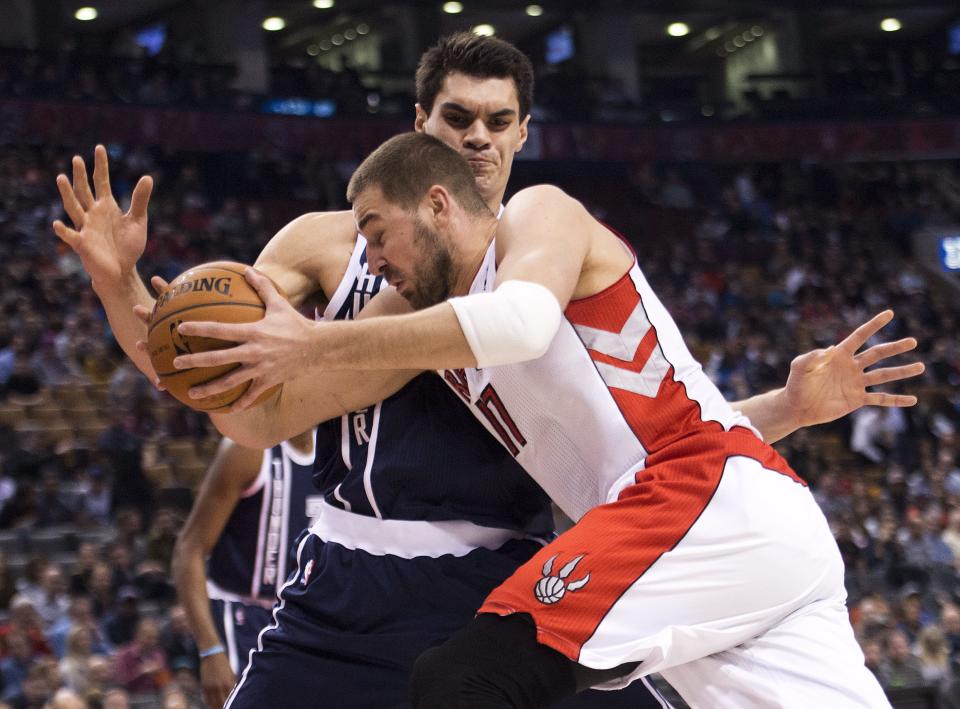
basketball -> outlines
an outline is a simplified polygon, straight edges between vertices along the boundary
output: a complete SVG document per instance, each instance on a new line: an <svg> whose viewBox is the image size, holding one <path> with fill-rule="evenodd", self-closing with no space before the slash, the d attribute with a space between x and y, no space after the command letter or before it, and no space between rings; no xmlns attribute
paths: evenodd
<svg viewBox="0 0 960 709"><path fill-rule="evenodd" d="M245 265L227 261L219 261L199 265L189 269L175 278L157 299L149 321L147 342L150 359L162 385L177 400L198 411L225 413L246 392L250 382L245 382L223 393L200 399L190 399L188 392L191 387L206 383L228 373L240 365L233 363L221 366L178 370L172 365L175 356L228 348L235 343L212 338L180 335L178 324L189 321L215 321L223 323L245 323L257 321L264 316L265 306L257 292L244 278ZM260 403L275 391L276 386L262 395L255 403Z"/></svg>

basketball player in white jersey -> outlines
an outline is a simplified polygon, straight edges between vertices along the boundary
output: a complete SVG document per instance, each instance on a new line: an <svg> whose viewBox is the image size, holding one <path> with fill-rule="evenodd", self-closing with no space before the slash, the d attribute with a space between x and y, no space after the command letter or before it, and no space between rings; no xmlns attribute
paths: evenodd
<svg viewBox="0 0 960 709"><path fill-rule="evenodd" d="M501 203L513 158L525 140L530 87L507 74L475 75L469 70L418 77L417 129L439 136L473 161L476 182L491 209ZM133 303L152 304L134 268L146 238L146 201L151 184L148 177L134 191L130 214L122 216L110 194L105 151L98 147L94 173L95 192L88 188L81 159L74 159L74 192L65 176L58 179L65 205L77 229L76 233L59 223L56 232L78 251L107 310L114 331L127 353L150 375L149 360L132 346L142 333L144 324L130 315ZM755 425L772 441L800 426L836 418L865 403L865 394L857 361L843 347L830 352L813 352L798 358L786 388L741 403ZM283 229L265 250L256 264L278 281L298 305L313 292L332 294L337 287L356 240L356 224L351 214L304 215ZM913 347L909 340L872 350L879 359ZM890 319L884 313L865 325L856 337L866 339ZM887 404L910 405L914 398L889 396ZM485 51L483 43L499 41L472 37L476 50Z"/></svg>
<svg viewBox="0 0 960 709"><path fill-rule="evenodd" d="M875 707L889 705L875 677L866 669L847 617L842 561L825 519L803 482L762 438L746 416L730 407L690 355L671 318L652 292L629 248L574 200L552 186L524 189L510 201L499 222L479 196L469 166L443 142L413 132L389 140L359 166L348 188L359 230L367 237L371 268L383 273L396 291L384 291L354 323L315 323L301 317L278 297L268 280L250 270L248 277L269 305L265 319L256 324L184 323L180 332L240 343L232 349L182 356L174 364L183 368L242 362L250 375L266 362L296 363L281 391L262 407L211 417L224 433L250 445L265 445L322 418L345 399L384 397L413 371L437 370L465 404L577 525L548 545L490 594L472 624L420 659L413 681L416 707L548 706L589 685L618 688L645 674L660 671L692 706ZM876 370L863 375L867 386L923 370L909 365L891 373ZM198 394L232 386L227 377ZM874 362L869 350L859 357L864 369ZM346 377L343 370L362 370L363 377Z"/></svg>

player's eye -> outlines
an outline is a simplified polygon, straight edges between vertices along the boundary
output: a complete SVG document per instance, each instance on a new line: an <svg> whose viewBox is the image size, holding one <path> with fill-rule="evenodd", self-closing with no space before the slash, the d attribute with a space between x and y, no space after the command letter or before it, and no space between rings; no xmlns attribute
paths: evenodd
<svg viewBox="0 0 960 709"><path fill-rule="evenodd" d="M469 125L469 121L468 117L461 114L445 114L445 120L452 126L460 128Z"/></svg>

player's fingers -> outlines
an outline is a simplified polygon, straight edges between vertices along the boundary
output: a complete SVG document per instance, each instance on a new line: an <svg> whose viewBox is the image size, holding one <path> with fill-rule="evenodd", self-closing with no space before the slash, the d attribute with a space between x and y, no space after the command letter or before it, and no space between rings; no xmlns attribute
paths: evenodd
<svg viewBox="0 0 960 709"><path fill-rule="evenodd" d="M109 173L107 153L105 148L102 144L99 144L95 147L93 176L96 199L104 199L112 196L109 178Z"/></svg>
<svg viewBox="0 0 960 709"><path fill-rule="evenodd" d="M148 206L154 184L153 177L146 175L140 178L135 187L132 195L130 208L127 214L137 221L147 220Z"/></svg>
<svg viewBox="0 0 960 709"><path fill-rule="evenodd" d="M877 392L869 392L865 397L864 404L872 406L895 407L910 407L917 404L917 397L912 395L902 395Z"/></svg>
<svg viewBox="0 0 960 709"><path fill-rule="evenodd" d="M244 363L247 359L247 352L245 346L241 346L177 356L173 361L174 367L179 370L202 367L217 367L229 364ZM251 378L249 372L245 378Z"/></svg>
<svg viewBox="0 0 960 709"><path fill-rule="evenodd" d="M159 276L153 276L150 280L151 285L155 292L158 295L165 291L168 288L169 284L166 280Z"/></svg>
<svg viewBox="0 0 960 709"><path fill-rule="evenodd" d="M80 234L74 230L69 228L61 220L55 220L53 223L53 229L55 234L72 248L76 249L79 245L81 240Z"/></svg>
<svg viewBox="0 0 960 709"><path fill-rule="evenodd" d="M271 280L255 269L248 266L245 270L245 279L252 285L268 308L272 305L277 305L285 303L284 299L279 293Z"/></svg>
<svg viewBox="0 0 960 709"><path fill-rule="evenodd" d="M226 392L240 385L249 380L252 376L248 368L240 367L227 374L205 383L190 388L188 393L191 398L197 399L201 399Z"/></svg>
<svg viewBox="0 0 960 709"><path fill-rule="evenodd" d="M182 323L177 327L180 334L186 336L194 336L214 338L232 342L244 342L248 340L250 335L250 326L246 324L222 323L210 321L191 321Z"/></svg>
<svg viewBox="0 0 960 709"><path fill-rule="evenodd" d="M66 175L60 173L56 179L56 183L65 211L72 221L75 228L82 229L84 224L84 211L74 192Z"/></svg>
<svg viewBox="0 0 960 709"><path fill-rule="evenodd" d="M72 160L73 180L73 188L78 200L84 209L87 210L93 206L94 199L88 183L86 166L81 156L75 155Z"/></svg>
<svg viewBox="0 0 960 709"><path fill-rule="evenodd" d="M864 378L864 382L865 386L874 386L917 376L923 373L925 369L925 364L918 362L911 364L893 367L881 368L865 373Z"/></svg>
<svg viewBox="0 0 960 709"><path fill-rule="evenodd" d="M141 320L144 324L148 324L151 314L151 310L143 306L138 304L133 307L133 311L136 317Z"/></svg>
<svg viewBox="0 0 960 709"><path fill-rule="evenodd" d="M917 345L917 339L910 337L893 342L884 343L871 347L860 354L856 356L856 360L863 368L867 368L883 359L895 356L915 349Z"/></svg>
<svg viewBox="0 0 960 709"><path fill-rule="evenodd" d="M865 323L859 326L837 346L850 354L854 353L858 350L876 333L893 319L894 315L894 311L888 309L878 314Z"/></svg>

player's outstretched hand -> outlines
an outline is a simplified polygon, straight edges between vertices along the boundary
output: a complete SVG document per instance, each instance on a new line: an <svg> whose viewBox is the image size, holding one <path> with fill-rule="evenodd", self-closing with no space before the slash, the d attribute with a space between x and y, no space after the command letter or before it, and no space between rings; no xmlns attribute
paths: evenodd
<svg viewBox="0 0 960 709"><path fill-rule="evenodd" d="M894 318L893 310L885 310L861 325L839 344L800 355L793 360L784 392L787 405L796 416L800 426L808 426L836 420L866 405L908 407L917 404L916 396L867 390L867 388L899 381L920 375L926 367L922 362L868 369L878 363L916 348L918 342L911 337L892 342L878 344L858 353L865 343Z"/></svg>
<svg viewBox="0 0 960 709"><path fill-rule="evenodd" d="M200 673L201 684L206 705L211 709L220 709L225 703L236 682L236 677L230 666L229 661L225 653L217 653L201 660Z"/></svg>
<svg viewBox="0 0 960 709"><path fill-rule="evenodd" d="M179 325L180 334L191 336L209 337L236 343L232 348L178 356L174 361L174 366L179 369L216 366L232 363L241 363L240 367L223 376L203 385L191 388L189 393L192 398L202 398L226 391L250 379L252 384L233 407L234 411L243 410L253 403L260 395L276 385L293 378L311 366L311 338L316 324L298 313L280 293L269 279L250 267L244 273L247 281L256 289L266 306L264 317L259 321L243 324L231 324L212 322L184 322Z"/></svg>
<svg viewBox="0 0 960 709"><path fill-rule="evenodd" d="M58 219L53 224L54 233L78 254L95 287L112 287L133 273L136 263L144 251L147 237L147 213L154 180L149 176L141 177L134 189L129 212L123 213L113 195L110 184L107 152L103 145L97 145L94 152L93 191L88 181L86 165L80 155L72 158L73 182L64 173L57 176L56 181L65 210L73 225L72 229Z"/></svg>

